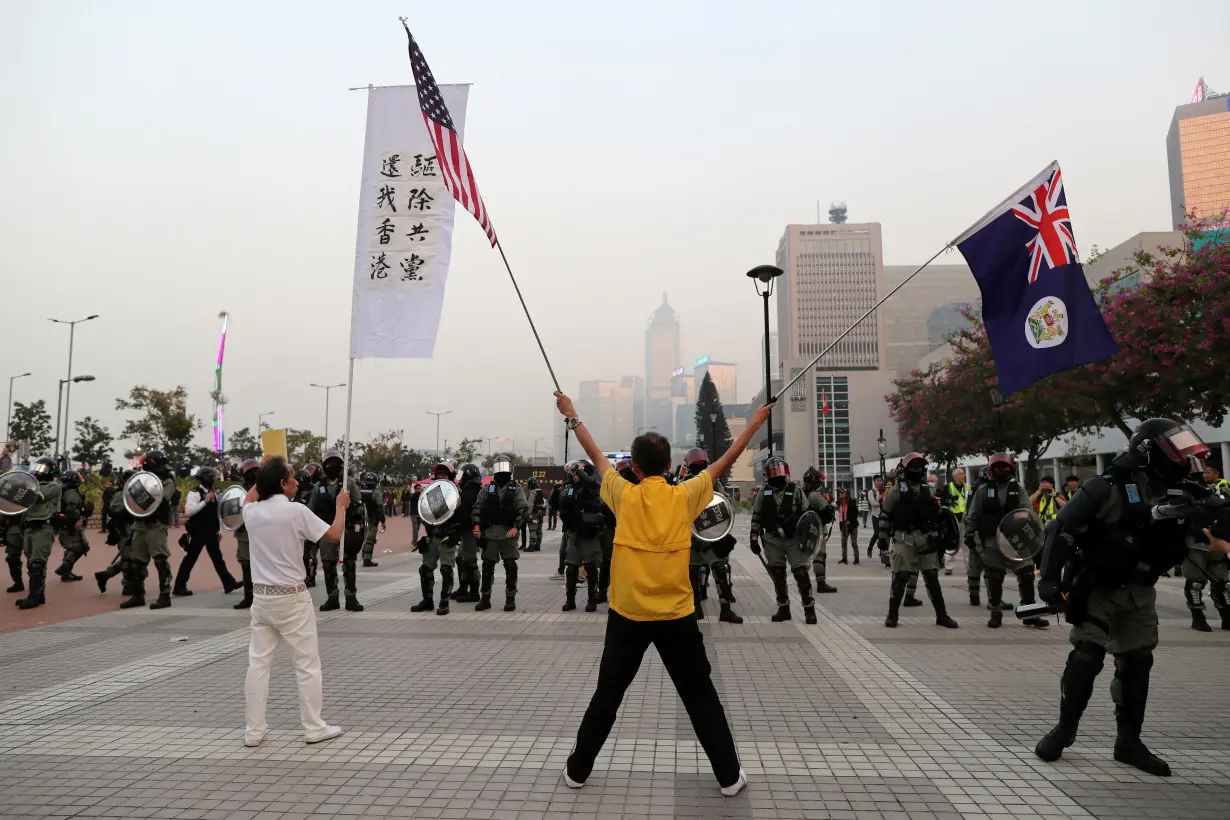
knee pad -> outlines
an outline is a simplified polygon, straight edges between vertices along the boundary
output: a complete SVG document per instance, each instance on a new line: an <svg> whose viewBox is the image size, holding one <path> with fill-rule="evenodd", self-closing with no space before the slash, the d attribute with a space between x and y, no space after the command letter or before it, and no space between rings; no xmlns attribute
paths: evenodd
<svg viewBox="0 0 1230 820"><path fill-rule="evenodd" d="M432 578L434 575L434 571L425 565L420 565L419 570L420 578L425 579Z"/></svg>
<svg viewBox="0 0 1230 820"><path fill-rule="evenodd" d="M517 569L517 561L513 559L503 559L503 566L506 572L511 574L515 574Z"/></svg>
<svg viewBox="0 0 1230 820"><path fill-rule="evenodd" d="M1090 668L1096 673L1102 669L1106 652L1105 648L1090 642L1079 642L1071 649L1068 662Z"/></svg>
<svg viewBox="0 0 1230 820"><path fill-rule="evenodd" d="M1115 656L1116 670L1126 674L1147 674L1154 664L1154 657L1152 648L1128 651Z"/></svg>
<svg viewBox="0 0 1230 820"><path fill-rule="evenodd" d="M153 558L153 562L156 568L160 570L165 569L169 571L170 568L169 557L160 555Z"/></svg>
<svg viewBox="0 0 1230 820"><path fill-rule="evenodd" d="M929 569L920 572L926 585L938 581L939 571L938 569Z"/></svg>

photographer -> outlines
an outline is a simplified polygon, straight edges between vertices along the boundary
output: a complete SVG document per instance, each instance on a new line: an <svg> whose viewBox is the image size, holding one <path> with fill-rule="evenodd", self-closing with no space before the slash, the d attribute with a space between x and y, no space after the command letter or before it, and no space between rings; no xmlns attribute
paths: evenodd
<svg viewBox="0 0 1230 820"><path fill-rule="evenodd" d="M1030 497L1030 502L1044 524L1056 519L1058 509L1063 505L1057 502L1054 490L1054 480L1048 476L1042 476L1039 486Z"/></svg>

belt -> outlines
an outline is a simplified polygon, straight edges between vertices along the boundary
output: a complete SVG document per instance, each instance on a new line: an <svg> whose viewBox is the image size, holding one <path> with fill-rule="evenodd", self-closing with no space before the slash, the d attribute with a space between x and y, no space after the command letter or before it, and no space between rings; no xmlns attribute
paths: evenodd
<svg viewBox="0 0 1230 820"><path fill-rule="evenodd" d="M282 596L289 595L293 595L307 590L306 583L300 583L289 586L282 586L259 584L253 584L253 593L257 595Z"/></svg>

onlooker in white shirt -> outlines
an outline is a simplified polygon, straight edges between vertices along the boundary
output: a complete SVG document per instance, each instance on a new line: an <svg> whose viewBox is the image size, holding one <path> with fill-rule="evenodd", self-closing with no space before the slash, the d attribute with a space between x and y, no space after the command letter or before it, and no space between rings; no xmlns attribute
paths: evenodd
<svg viewBox="0 0 1230 820"><path fill-rule="evenodd" d="M867 490L864 496L869 510L871 521L871 535L868 540L867 557L870 559L875 541L875 535L878 531L878 523L881 512L881 501L884 494L884 480L882 476L876 475L873 481L873 486Z"/></svg>
<svg viewBox="0 0 1230 820"><path fill-rule="evenodd" d="M304 580L302 552L304 542L316 542L323 538L340 541L350 496L343 490L336 499L337 514L332 525L326 524L304 505L291 502L299 488L295 475L282 458L276 456L260 468L256 483L244 501L243 519L249 538L254 597L251 612L252 633L246 682L246 746L259 746L267 730L265 715L272 655L282 639L290 646L298 682L301 716L307 744L339 737L343 729L326 724L321 717L323 694L315 611Z"/></svg>

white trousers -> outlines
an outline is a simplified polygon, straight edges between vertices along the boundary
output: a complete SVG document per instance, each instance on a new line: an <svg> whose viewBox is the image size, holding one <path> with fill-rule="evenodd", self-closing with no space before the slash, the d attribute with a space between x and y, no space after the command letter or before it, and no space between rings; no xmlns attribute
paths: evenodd
<svg viewBox="0 0 1230 820"><path fill-rule="evenodd" d="M301 719L307 740L325 733L326 725L321 716L323 696L321 666L318 645L315 611L310 594L307 590L291 595L254 595L250 611L252 632L249 653L249 665L245 686L246 708L246 734L248 738L262 738L267 730L265 715L273 653L283 640L289 645L296 672L299 694Z"/></svg>

